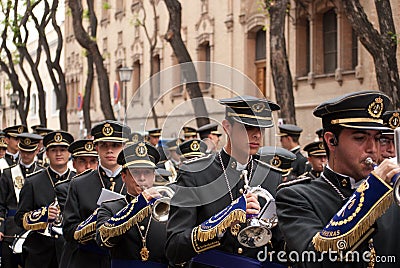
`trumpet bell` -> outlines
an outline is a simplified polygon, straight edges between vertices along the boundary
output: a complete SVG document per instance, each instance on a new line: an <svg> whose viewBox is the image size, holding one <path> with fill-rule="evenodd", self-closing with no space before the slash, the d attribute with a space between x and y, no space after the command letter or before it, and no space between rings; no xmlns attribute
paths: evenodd
<svg viewBox="0 0 400 268"><path fill-rule="evenodd" d="M271 240L272 236L271 230L266 227L261 225L259 220L257 218L253 218L248 221L248 226L241 230L238 234L238 242L242 245L249 248L256 248L261 247L265 245Z"/></svg>
<svg viewBox="0 0 400 268"><path fill-rule="evenodd" d="M153 210L152 215L155 220L160 222L164 222L168 220L169 213L170 207L170 198L168 197L163 197L161 198L156 200L153 206Z"/></svg>
<svg viewBox="0 0 400 268"><path fill-rule="evenodd" d="M168 219L170 207L170 201L175 192L170 188L165 186L156 186L158 187L154 187L162 197L159 198L154 201L152 209L152 218L159 222L166 222Z"/></svg>

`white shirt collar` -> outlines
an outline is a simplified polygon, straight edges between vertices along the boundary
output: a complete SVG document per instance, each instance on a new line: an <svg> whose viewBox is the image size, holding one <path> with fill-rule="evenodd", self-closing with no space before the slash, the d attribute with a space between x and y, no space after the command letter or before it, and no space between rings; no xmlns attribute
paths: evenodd
<svg viewBox="0 0 400 268"><path fill-rule="evenodd" d="M67 173L69 169L67 168L64 173L60 173L51 168L51 166L48 167L52 170L52 171L60 176L60 177Z"/></svg>
<svg viewBox="0 0 400 268"><path fill-rule="evenodd" d="M24 166L24 167L29 169L35 162L34 160L32 163L28 164L26 164L21 161L20 160L20 165Z"/></svg>
<svg viewBox="0 0 400 268"><path fill-rule="evenodd" d="M122 168L122 166L119 166L113 173L112 171L108 169L103 166L101 166L102 168L105 172L108 178L109 177L115 177L121 172Z"/></svg>
<svg viewBox="0 0 400 268"><path fill-rule="evenodd" d="M13 158L14 159L18 158L19 154L19 151L14 154L10 153L12 152L6 151L6 154L11 155Z"/></svg>

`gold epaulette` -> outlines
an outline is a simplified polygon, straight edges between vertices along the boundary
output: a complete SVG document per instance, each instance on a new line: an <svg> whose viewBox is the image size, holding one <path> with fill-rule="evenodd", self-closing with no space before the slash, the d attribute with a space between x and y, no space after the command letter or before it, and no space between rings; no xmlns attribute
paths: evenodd
<svg viewBox="0 0 400 268"><path fill-rule="evenodd" d="M282 188L297 184L304 183L308 182L307 183L312 181L312 178L304 176L300 177L298 177L295 179L285 182L282 183L278 185L277 190L281 189Z"/></svg>
<svg viewBox="0 0 400 268"><path fill-rule="evenodd" d="M70 181L67 179L65 180L63 180L56 182L54 186L57 186L64 183Z"/></svg>
<svg viewBox="0 0 400 268"><path fill-rule="evenodd" d="M86 170L80 173L75 175L75 176L72 177L72 179L74 179L78 177L82 176L86 174L88 174L94 170L90 169L86 169Z"/></svg>
<svg viewBox="0 0 400 268"><path fill-rule="evenodd" d="M202 156L189 159L188 159L184 161L183 160L183 164L189 164L201 161L206 160L213 156L213 154L207 154L203 156Z"/></svg>
<svg viewBox="0 0 400 268"><path fill-rule="evenodd" d="M26 173L26 178L32 177L33 175L38 174L38 173L43 171L44 169L40 170L38 170L34 172L27 174Z"/></svg>

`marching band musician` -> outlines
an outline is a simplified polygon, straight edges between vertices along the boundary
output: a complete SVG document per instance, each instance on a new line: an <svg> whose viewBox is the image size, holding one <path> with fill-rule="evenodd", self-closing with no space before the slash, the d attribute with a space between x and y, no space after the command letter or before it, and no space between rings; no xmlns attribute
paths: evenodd
<svg viewBox="0 0 400 268"><path fill-rule="evenodd" d="M21 253L13 254L12 247L14 241L13 237L21 234L23 230L15 224L14 217L17 207L19 198L19 194L27 176L30 174L42 169L44 168L36 163L35 158L39 150L39 143L43 138L39 135L27 133L17 134L19 141L18 146L20 153L19 163L3 170L3 173L0 179L0 241L2 241L2 267L18 267L18 264L22 265Z"/></svg>
<svg viewBox="0 0 400 268"><path fill-rule="evenodd" d="M197 129L197 133L199 134L201 140L207 144L207 153L214 153L218 151L218 146L220 141L220 137L223 135L218 130L218 124L214 123L210 123L205 125L204 125Z"/></svg>
<svg viewBox="0 0 400 268"><path fill-rule="evenodd" d="M268 178L268 169L265 165L261 165L253 158L262 144L265 128L273 127L272 111L279 110L279 106L267 100L250 96L240 96L232 98L219 100L221 104L226 106L225 120L222 121L222 125L227 135L227 143L223 149L217 153L189 161L182 165L178 174L176 191L171 201L169 219L167 223L167 238L166 253L170 262L174 264L185 264L189 267L247 267L252 264L263 265L257 258L257 254L264 249L263 245L253 248L242 245L238 240L238 235L243 228L246 221L246 213L249 217L259 213L261 208L256 195L250 191L246 193L248 177L249 186L260 185L274 197L280 180Z"/></svg>
<svg viewBox="0 0 400 268"><path fill-rule="evenodd" d="M95 151L93 140L86 139L82 139L73 142L68 148L68 151L71 153L73 166L77 174L72 180L87 170L96 170L98 165L98 155L96 149ZM64 210L69 187L71 180L66 180L56 184L55 189L56 194L59 202L61 213L64 213ZM68 267L68 263L72 254L76 249L78 245L74 241L70 242L66 241L63 252L61 258L59 268Z"/></svg>
<svg viewBox="0 0 400 268"><path fill-rule="evenodd" d="M5 134L5 140L7 144L7 150L5 156L5 157L0 159L0 171L4 170L3 169L11 166L17 164L19 156L19 151L18 147L19 139L15 136L17 135L28 131L27 127L23 125L18 125L14 126L8 127L3 130Z"/></svg>
<svg viewBox="0 0 400 268"><path fill-rule="evenodd" d="M147 143L140 142L135 144L127 146L118 156L118 162L122 167L122 176L127 188L127 193L125 197L120 199L102 203L98 212L97 225L97 243L110 249L111 255L111 267L119 268L132 267L167 267L168 262L165 255L166 230L165 223L153 219L151 215L152 208L149 201L161 196L153 187L155 179L155 174L156 164L159 159L159 154L156 148Z"/></svg>
<svg viewBox="0 0 400 268"><path fill-rule="evenodd" d="M16 224L26 230L32 230L25 240L23 247L23 254L25 257L25 268L36 267L57 267L60 259L63 248L64 240L61 235L53 231L52 227L58 223L60 211L54 189L54 187L57 182L69 179L76 173L68 169L67 165L70 155L67 148L73 141L73 136L67 132L61 131L56 131L46 135L43 139L43 143L46 148L46 152L50 162L48 167L31 175L25 182L20 193L18 208L15 217Z"/></svg>
<svg viewBox="0 0 400 268"><path fill-rule="evenodd" d="M312 169L308 171L302 175L301 176L305 177L309 177L313 179L315 179L319 177L323 170L327 160L326 153L324 146L322 141L316 141L308 144L304 147L304 151L306 151L308 156L307 159Z"/></svg>
<svg viewBox="0 0 400 268"><path fill-rule="evenodd" d="M380 140L380 156L378 162L379 163L381 163L384 159L396 157L396 153L394 141L394 130L398 127L400 126L400 111L396 110L397 111L386 111L383 115L383 122L387 129L382 132L382 136Z"/></svg>
<svg viewBox="0 0 400 268"><path fill-rule="evenodd" d="M4 158L7 150L7 144L5 140L5 133L1 131L0 132L0 158Z"/></svg>
<svg viewBox="0 0 400 268"><path fill-rule="evenodd" d="M83 267L87 268L92 267L110 267L110 259L109 252L101 248L96 244L95 237L95 231L99 198L104 189L120 194L126 194L126 189L121 177L121 171L122 167L117 163L118 154L122 151L124 145L129 139L131 132L129 127L116 121L106 120L94 126L91 131L91 134L94 138L94 144L100 160L97 170L88 170L75 178L71 181L64 212L64 220L63 231L66 241L78 244L72 253L67 267Z"/></svg>
<svg viewBox="0 0 400 268"><path fill-rule="evenodd" d="M392 176L400 172L400 166L387 159L374 169L371 160L375 162L379 159L381 132L384 128L382 116L390 102L389 97L378 91L359 91L328 100L317 106L312 114L322 119L324 131L324 145L328 158L328 163L320 177L313 180L304 178L281 185L277 193L276 202L280 228L285 238L288 252L307 253L314 258L299 259L298 267L375 267L398 267L398 261L400 257L398 223L400 219L400 209L393 202L393 189L391 185ZM392 256L397 260L393 263L375 262L377 256Z"/></svg>

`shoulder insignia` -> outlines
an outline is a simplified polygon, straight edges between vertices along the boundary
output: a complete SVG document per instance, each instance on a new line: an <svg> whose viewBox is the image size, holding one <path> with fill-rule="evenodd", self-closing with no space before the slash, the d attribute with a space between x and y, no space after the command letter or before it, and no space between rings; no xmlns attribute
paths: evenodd
<svg viewBox="0 0 400 268"><path fill-rule="evenodd" d="M199 157L194 158L183 161L183 164L188 164L195 163L211 159L213 155L214 154L209 154Z"/></svg>
<svg viewBox="0 0 400 268"><path fill-rule="evenodd" d="M44 171L46 169L40 169L42 170L38 170L32 173L26 175L26 179L27 178L31 177L39 173Z"/></svg>
<svg viewBox="0 0 400 268"><path fill-rule="evenodd" d="M73 179L90 173L94 170L90 169L88 169L80 173L75 175L75 176L72 177Z"/></svg>
<svg viewBox="0 0 400 268"><path fill-rule="evenodd" d="M285 187L297 184L304 183L308 183L312 181L312 178L304 176L302 176L295 179L291 180L287 182L284 182L278 185L277 190L278 190Z"/></svg>
<svg viewBox="0 0 400 268"><path fill-rule="evenodd" d="M57 186L70 181L71 180L66 179L66 180L59 181L55 183L55 186Z"/></svg>

